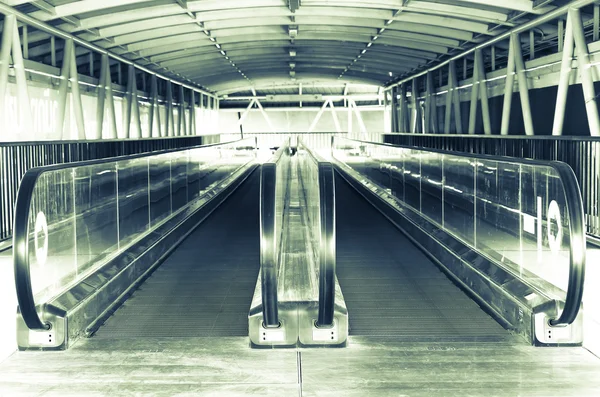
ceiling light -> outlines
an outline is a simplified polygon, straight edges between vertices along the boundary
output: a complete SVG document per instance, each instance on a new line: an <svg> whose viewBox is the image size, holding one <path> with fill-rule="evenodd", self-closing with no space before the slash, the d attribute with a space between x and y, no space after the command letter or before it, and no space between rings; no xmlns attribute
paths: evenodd
<svg viewBox="0 0 600 397"><path fill-rule="evenodd" d="M294 25L290 25L288 29L289 37L292 38L296 38L298 34L298 26Z"/></svg>
<svg viewBox="0 0 600 397"><path fill-rule="evenodd" d="M386 25L390 25L393 21L394 20L388 20L386 23Z"/></svg>
<svg viewBox="0 0 600 397"><path fill-rule="evenodd" d="M215 42L215 38L213 37L208 38L213 42Z"/></svg>
<svg viewBox="0 0 600 397"><path fill-rule="evenodd" d="M215 42L215 46L219 49L221 49L221 48L220 44L216 43Z"/></svg>
<svg viewBox="0 0 600 397"><path fill-rule="evenodd" d="M292 71L289 72L290 76L290 77L294 78L296 76L296 72L292 70Z"/></svg>
<svg viewBox="0 0 600 397"><path fill-rule="evenodd" d="M290 68L293 69L295 68L296 64L292 62L290 63L289 64Z"/></svg>
<svg viewBox="0 0 600 397"><path fill-rule="evenodd" d="M361 54L367 53L365 52L368 50L364 49L361 51Z"/></svg>
<svg viewBox="0 0 600 397"><path fill-rule="evenodd" d="M297 53L296 52L295 50L290 50L289 53L290 57L295 57Z"/></svg>
<svg viewBox="0 0 600 397"><path fill-rule="evenodd" d="M367 45L367 48L371 47L373 43L371 42L370 41Z"/></svg>
<svg viewBox="0 0 600 397"><path fill-rule="evenodd" d="M389 76L392 77L393 75L393 73L391 72L389 72Z"/></svg>
<svg viewBox="0 0 600 397"><path fill-rule="evenodd" d="M227 54L222 50L220 51L223 56L224 56Z"/></svg>
<svg viewBox="0 0 600 397"><path fill-rule="evenodd" d="M373 41L377 40L379 36L377 35L373 37Z"/></svg>

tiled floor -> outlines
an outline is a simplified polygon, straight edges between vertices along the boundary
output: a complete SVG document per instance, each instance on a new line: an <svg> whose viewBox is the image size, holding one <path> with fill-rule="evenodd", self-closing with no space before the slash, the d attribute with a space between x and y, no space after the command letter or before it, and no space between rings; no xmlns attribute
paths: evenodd
<svg viewBox="0 0 600 397"><path fill-rule="evenodd" d="M406 396L414 397L445 396L532 396L600 396L600 359L583 348L536 348L510 337L484 341L476 338L468 341L436 340L419 338L419 330L415 329L415 338L350 336L348 347L333 349L249 349L248 337L193 337L182 335L144 335L143 331L117 337L109 333L81 341L71 350L60 352L17 352L0 364L0 396L126 396L137 395L170 396L176 395L201 396ZM0 280L13 279L9 261L0 256ZM14 316L14 305L3 318ZM14 341L14 335L1 335ZM13 327L2 327L3 333ZM9 291L7 297L15 296Z"/></svg>
<svg viewBox="0 0 600 397"><path fill-rule="evenodd" d="M600 388L600 360L582 348L541 348L505 343L403 343L352 336L348 347L335 349L307 349L251 350L245 337L225 338L178 338L86 339L66 352L18 352L0 366L0 396L127 396L131 395L272 396L542 396L598 396Z"/></svg>

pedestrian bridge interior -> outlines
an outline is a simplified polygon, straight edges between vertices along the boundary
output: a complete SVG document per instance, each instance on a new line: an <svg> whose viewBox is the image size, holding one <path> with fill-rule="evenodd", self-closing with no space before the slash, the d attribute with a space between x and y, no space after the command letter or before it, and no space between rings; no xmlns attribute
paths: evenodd
<svg viewBox="0 0 600 397"><path fill-rule="evenodd" d="M104 0L1 0L0 71L0 281L0 396L106 395L307 396L598 396L600 385L600 189L600 124L596 95L600 46L600 4L584 0L385 0L381 1L285 0Z"/></svg>

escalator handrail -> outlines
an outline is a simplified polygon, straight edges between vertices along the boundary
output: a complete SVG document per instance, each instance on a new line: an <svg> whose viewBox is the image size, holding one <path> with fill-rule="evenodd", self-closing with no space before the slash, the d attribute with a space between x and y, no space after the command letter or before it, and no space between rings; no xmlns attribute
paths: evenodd
<svg viewBox="0 0 600 397"><path fill-rule="evenodd" d="M235 141L205 145L199 145L186 148L180 148L101 159L70 163L66 163L32 168L27 170L20 183L15 203L15 215L13 231L13 259L16 294L20 313L27 327L31 330L47 330L51 327L50 323L43 321L38 314L32 289L29 253L30 224L29 220L32 197L37 182L41 175L49 172L82 167L130 160L196 149L230 144L245 141L241 139ZM256 142L254 138L254 148L256 148Z"/></svg>
<svg viewBox="0 0 600 397"><path fill-rule="evenodd" d="M277 166L285 151L289 150L288 146L284 145L278 149L270 160L262 164L260 175L260 258L261 280L261 292L263 315L263 322L265 327L279 327L278 306L278 260L279 258L277 244L281 244L280 237L276 235L277 211Z"/></svg>
<svg viewBox="0 0 600 397"><path fill-rule="evenodd" d="M417 147L372 142L357 140L342 137L340 138L347 141L394 148L400 148L475 159L496 161L514 164L551 167L557 172L564 188L567 211L569 215L570 253L569 275L567 293L562 312L558 318L550 320L550 324L554 326L571 324L576 318L581 307L585 277L586 255L586 240L583 202L580 187L574 172L568 164L558 161L549 161L517 158L504 156L482 155ZM335 141L338 137L332 137L332 152L335 145Z"/></svg>
<svg viewBox="0 0 600 397"><path fill-rule="evenodd" d="M557 172L563 184L569 218L570 248L570 257L569 278L566 299L564 303L564 307L558 319L551 319L550 324L554 326L571 324L576 318L580 310L583 294L583 290L585 279L586 251L586 239L583 202L579 185L574 172L571 167L564 163L560 163L551 165Z"/></svg>
<svg viewBox="0 0 600 397"><path fill-rule="evenodd" d="M334 172L332 162L325 161L319 156L311 150L299 139L298 142L317 165L318 171L319 193L320 225L319 268L319 301L317 325L323 327L332 326L334 321L335 301L336 252L335 213L335 193Z"/></svg>

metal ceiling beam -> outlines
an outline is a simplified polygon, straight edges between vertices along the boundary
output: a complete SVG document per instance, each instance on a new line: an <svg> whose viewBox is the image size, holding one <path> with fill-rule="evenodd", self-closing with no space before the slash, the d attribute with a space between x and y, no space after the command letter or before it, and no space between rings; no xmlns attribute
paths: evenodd
<svg viewBox="0 0 600 397"><path fill-rule="evenodd" d="M45 11L37 11L28 15L40 21L47 21L89 12L108 9L112 7L117 7L132 4L147 2L147 0L104 0L100 1L96 0L82 0L59 5L54 7L54 15L49 14Z"/></svg>
<svg viewBox="0 0 600 397"><path fill-rule="evenodd" d="M496 7L501 8L505 8L518 11L523 11L528 13L539 14L543 14L552 10L556 7L548 7L534 8L534 2L530 0L461 0L462 2L467 3Z"/></svg>
<svg viewBox="0 0 600 397"><path fill-rule="evenodd" d="M154 6L148 5L136 8L130 10L110 13L103 13L97 16L80 19L81 26L78 28L63 24L56 26L59 28L71 33L91 28L108 27L118 27L115 25L125 24L137 21L144 21L153 18L167 17L174 15L181 15L187 17L181 8L178 4L171 4Z"/></svg>
<svg viewBox="0 0 600 397"><path fill-rule="evenodd" d="M490 39L443 61L421 72L415 73L392 84L388 84L385 88L387 90L425 75L429 72L436 70L448 65L451 62L460 59L486 47L490 46L507 39L512 35L527 31L537 26L553 20L564 15L571 9L579 9L595 2L597 0L573 0L562 7L556 8L537 18L522 24L514 28L497 35Z"/></svg>
<svg viewBox="0 0 600 397"><path fill-rule="evenodd" d="M473 39L473 33L466 30L461 30L454 28L443 27L403 21L403 22L394 21L386 27L386 31L399 31L429 34L435 36L444 37L459 40L467 41Z"/></svg>
<svg viewBox="0 0 600 397"><path fill-rule="evenodd" d="M427 25L438 26L455 29L458 27L462 30L484 34L490 34L488 25L485 23L475 22L461 19L429 14L407 13L401 13L393 18L394 21L409 22Z"/></svg>
<svg viewBox="0 0 600 397"><path fill-rule="evenodd" d="M180 68L172 68L181 73L189 74L195 77L207 75L211 75L215 72L223 71L223 65L213 63L202 66L192 64L184 66ZM343 70L346 66L348 62L333 62L324 60L315 59L296 63L295 71L300 71L304 69L312 67ZM242 67L249 71L253 71L264 68L271 68L274 70L278 68L289 68L288 62L279 60L260 60L255 62L243 64ZM372 65L370 66L358 67L352 70L360 72L365 72L387 76L390 70L390 67L384 67ZM403 66L400 64L395 66L394 71L403 72L411 70L411 66Z"/></svg>
<svg viewBox="0 0 600 397"><path fill-rule="evenodd" d="M301 0L287 0L288 6L288 7L292 13L295 13L300 7Z"/></svg>
<svg viewBox="0 0 600 397"><path fill-rule="evenodd" d="M343 70L345 66L333 67L329 68L318 65L317 67L312 67L308 69L299 68L296 75L300 75L304 72L311 73L319 72L328 75L339 75L339 70ZM267 73L271 73L274 75L281 73L287 74L289 79L289 67L286 65L272 67L268 65L257 68L248 73L248 77L253 78L253 75L263 71ZM356 75L370 76L372 78L379 80L384 79L388 76L387 72L365 72L358 70L351 72ZM218 70L210 75L199 74L195 75L193 74L190 75L192 79L209 79L218 78L224 74Z"/></svg>
<svg viewBox="0 0 600 397"><path fill-rule="evenodd" d="M92 50L101 54L107 54L112 58L125 64L137 66L138 69L157 76L164 79L175 82L187 88L196 90L210 96L214 95L198 87L193 86L164 75L153 70L137 64L128 59L106 50L98 46L83 40L73 35L69 34L46 23L40 21L27 14L20 12L5 4L0 3L0 12L6 15L11 14L15 15L18 20L36 28L47 32L57 37L65 39L72 39L76 44L89 50Z"/></svg>

